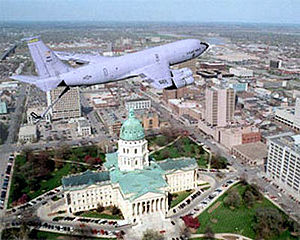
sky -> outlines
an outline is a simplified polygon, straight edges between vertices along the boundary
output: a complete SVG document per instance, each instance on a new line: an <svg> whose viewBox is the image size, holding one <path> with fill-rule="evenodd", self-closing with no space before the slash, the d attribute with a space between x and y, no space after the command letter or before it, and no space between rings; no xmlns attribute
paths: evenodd
<svg viewBox="0 0 300 240"><path fill-rule="evenodd" d="M277 23L284 24L288 23L295 24L300 24L300 0L0 0L0 21L104 21L115 21L119 22L136 21L183 22L230 22L253 23Z"/></svg>

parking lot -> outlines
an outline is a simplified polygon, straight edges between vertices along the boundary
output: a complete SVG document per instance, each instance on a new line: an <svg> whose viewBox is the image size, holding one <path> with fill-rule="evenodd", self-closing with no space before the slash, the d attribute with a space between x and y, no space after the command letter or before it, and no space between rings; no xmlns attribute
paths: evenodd
<svg viewBox="0 0 300 240"><path fill-rule="evenodd" d="M7 159L4 160L7 162L8 162L5 169L4 173L1 174L1 187L0 204L0 210L3 210L5 207L6 200L8 196L7 195L8 190L11 177L12 168L14 159L14 155L12 154L8 155L7 153L6 155L4 155Z"/></svg>

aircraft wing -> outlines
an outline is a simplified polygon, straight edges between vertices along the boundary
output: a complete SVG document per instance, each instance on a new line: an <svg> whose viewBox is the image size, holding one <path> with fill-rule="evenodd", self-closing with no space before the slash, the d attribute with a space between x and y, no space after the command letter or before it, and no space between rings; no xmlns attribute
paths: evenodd
<svg viewBox="0 0 300 240"><path fill-rule="evenodd" d="M135 71L135 74L140 76L146 81L153 87L159 89L163 89L169 87L173 85L171 77L171 73L168 62L158 62L153 64L152 64L142 68Z"/></svg>
<svg viewBox="0 0 300 240"><path fill-rule="evenodd" d="M67 52L63 52L55 51L56 56L60 59L62 60L69 61L75 61L81 63L97 63L108 58L103 56L90 54L83 54Z"/></svg>

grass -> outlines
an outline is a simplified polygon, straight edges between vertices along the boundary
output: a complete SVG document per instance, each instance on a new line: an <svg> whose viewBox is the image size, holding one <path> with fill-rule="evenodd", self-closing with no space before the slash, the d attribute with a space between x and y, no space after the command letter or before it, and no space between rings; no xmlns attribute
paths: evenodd
<svg viewBox="0 0 300 240"><path fill-rule="evenodd" d="M208 182L204 182L206 183L197 184L197 186L205 186L210 184Z"/></svg>
<svg viewBox="0 0 300 240"><path fill-rule="evenodd" d="M171 208L172 208L177 205L185 199L191 194L192 194L193 191L183 191L181 192L173 193L173 195L178 195L174 198L173 196L171 203Z"/></svg>
<svg viewBox="0 0 300 240"><path fill-rule="evenodd" d="M229 208L224 206L223 199L227 196L227 192L216 201L221 201L221 205L210 213L209 214L208 209L198 216L199 221L201 225L197 231L197 233L204 233L207 226L209 225L215 233L233 233L240 234L247 237L254 239L256 235L253 229L254 219L256 209L265 207L278 208L265 198L261 201L255 203L253 207L249 208L243 204L238 208L232 210ZM289 232L285 232L280 235L282 236L278 236L274 239L292 239ZM232 187L237 189L240 195L244 192L246 186L241 184L236 185ZM287 235L291 238L286 238Z"/></svg>
<svg viewBox="0 0 300 240"><path fill-rule="evenodd" d="M95 218L112 219L122 219L124 218L120 215L112 215L103 213L99 213L94 211L87 211L89 212L85 212L80 215L80 216L84 217Z"/></svg>
<svg viewBox="0 0 300 240"><path fill-rule="evenodd" d="M103 240L108 240L117 239L115 238L106 238L79 236L70 235L66 234L50 232L37 230L33 229L29 234L28 239L43 240L54 240L69 239L88 240L100 239ZM7 240L14 239L21 239L15 235L18 234L19 230L15 228L11 229L5 229L3 232L2 237L4 240L3 235ZM11 234L13 233L17 233L15 234Z"/></svg>
<svg viewBox="0 0 300 240"><path fill-rule="evenodd" d="M49 179L40 183L40 188L36 191L31 191L29 185L26 181L27 186L23 189L22 194L24 193L31 199L35 198L42 194L55 188L60 186L62 177L68 175L70 172L71 168L71 164L67 162L62 168L55 171L49 177ZM13 199L12 195L14 191L14 185L16 181L17 181L16 176L18 174L22 176L22 173L14 173L13 175L11 187L9 192L8 205L10 207L13 201Z"/></svg>
<svg viewBox="0 0 300 240"><path fill-rule="evenodd" d="M200 168L207 168L207 164L208 164L207 160L208 158L207 154L204 154L200 156L201 157L197 159L197 163Z"/></svg>
<svg viewBox="0 0 300 240"><path fill-rule="evenodd" d="M163 135L155 135L157 136L153 136L147 137L148 144L149 148L156 147L160 147L164 146L168 144L177 138L175 136L173 137L167 137Z"/></svg>
<svg viewBox="0 0 300 240"><path fill-rule="evenodd" d="M41 182L41 188L37 191L33 192L29 192L29 194L28 194L31 199L36 197L40 195L45 192L49 191L61 185L61 178L69 174L71 170L71 165L70 163L66 163L61 169L56 170L52 173L50 178L48 180L44 181Z"/></svg>
<svg viewBox="0 0 300 240"><path fill-rule="evenodd" d="M156 161L160 161L165 159L168 158L191 157L196 159L199 166L205 168L207 167L207 158L208 158L207 154L201 146L199 146L189 138L187 137L183 137L171 145L154 153L151 155Z"/></svg>

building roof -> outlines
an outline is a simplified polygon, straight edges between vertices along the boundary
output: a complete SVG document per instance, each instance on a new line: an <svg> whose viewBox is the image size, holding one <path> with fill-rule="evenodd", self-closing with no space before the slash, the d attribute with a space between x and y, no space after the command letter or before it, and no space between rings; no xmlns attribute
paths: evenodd
<svg viewBox="0 0 300 240"><path fill-rule="evenodd" d="M135 99L130 99L126 101L126 103L133 102L146 101L150 101L150 99L142 98L137 98Z"/></svg>
<svg viewBox="0 0 300 240"><path fill-rule="evenodd" d="M253 142L255 143L250 143L238 145L233 147L235 149L245 156L249 159L253 160L262 159L267 157L267 145L261 142Z"/></svg>
<svg viewBox="0 0 300 240"><path fill-rule="evenodd" d="M149 192L162 193L161 188L167 187L168 185L163 176L164 171L153 161L150 166L140 170L131 171L127 172L121 171L117 168L110 171L110 176L112 183L119 183L121 190L124 195L129 195L128 199L132 200L137 198Z"/></svg>
<svg viewBox="0 0 300 240"><path fill-rule="evenodd" d="M182 170L189 169L193 169L198 167L196 160L193 158L178 158L176 159L167 159L163 161L158 162L159 167L163 170L167 172L172 171Z"/></svg>
<svg viewBox="0 0 300 240"><path fill-rule="evenodd" d="M0 114L7 114L7 107L5 102L0 101Z"/></svg>
<svg viewBox="0 0 300 240"><path fill-rule="evenodd" d="M36 135L37 128L36 125L28 125L20 127L19 134L19 136L25 136L32 135Z"/></svg>
<svg viewBox="0 0 300 240"><path fill-rule="evenodd" d="M64 177L62 180L63 187L71 187L85 185L90 185L110 180L110 175L108 171L99 172L95 172L88 170L86 172L76 175L71 175L67 177Z"/></svg>
<svg viewBox="0 0 300 240"><path fill-rule="evenodd" d="M141 140L145 138L145 133L141 123L135 116L133 108L129 110L129 115L128 119L124 122L120 130L120 137L122 140L129 141L136 141Z"/></svg>

